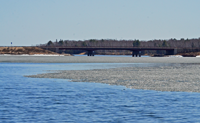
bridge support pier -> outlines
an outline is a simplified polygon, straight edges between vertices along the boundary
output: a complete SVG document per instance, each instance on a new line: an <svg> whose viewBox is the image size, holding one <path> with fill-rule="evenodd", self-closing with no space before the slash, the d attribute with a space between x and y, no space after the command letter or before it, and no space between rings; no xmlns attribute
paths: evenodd
<svg viewBox="0 0 200 123"><path fill-rule="evenodd" d="M132 57L135 57L133 56L138 57L136 56L141 57L141 51L132 51Z"/></svg>
<svg viewBox="0 0 200 123"><path fill-rule="evenodd" d="M172 49L174 50L166 50L166 55L173 55L177 54L177 49Z"/></svg>
<svg viewBox="0 0 200 123"><path fill-rule="evenodd" d="M92 51L88 51L87 53L87 56L94 56L94 51L90 50Z"/></svg>

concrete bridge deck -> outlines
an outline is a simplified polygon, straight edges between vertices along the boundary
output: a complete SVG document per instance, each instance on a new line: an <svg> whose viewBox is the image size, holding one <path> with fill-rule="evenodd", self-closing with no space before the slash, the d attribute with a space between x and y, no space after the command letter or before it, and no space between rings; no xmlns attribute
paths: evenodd
<svg viewBox="0 0 200 123"><path fill-rule="evenodd" d="M76 47L60 46L40 46L40 48L55 48L69 50L132 50L130 51L135 50L173 50L177 48L169 47L125 47L121 46L119 47L120 46L115 47L117 46L110 47L104 46L106 47L96 47L92 46L82 47Z"/></svg>

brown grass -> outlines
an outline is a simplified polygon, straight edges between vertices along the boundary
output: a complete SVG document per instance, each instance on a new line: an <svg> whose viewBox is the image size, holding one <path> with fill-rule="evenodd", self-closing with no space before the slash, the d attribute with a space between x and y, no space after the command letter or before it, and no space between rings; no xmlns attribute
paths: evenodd
<svg viewBox="0 0 200 123"><path fill-rule="evenodd" d="M36 54L57 54L57 53L46 50L36 47L0 47L0 54L14 54L18 55L23 54L27 54L31 55Z"/></svg>
<svg viewBox="0 0 200 123"><path fill-rule="evenodd" d="M199 55L200 55L200 52L191 52L189 53L179 53L178 55L186 56L191 57L195 57Z"/></svg>

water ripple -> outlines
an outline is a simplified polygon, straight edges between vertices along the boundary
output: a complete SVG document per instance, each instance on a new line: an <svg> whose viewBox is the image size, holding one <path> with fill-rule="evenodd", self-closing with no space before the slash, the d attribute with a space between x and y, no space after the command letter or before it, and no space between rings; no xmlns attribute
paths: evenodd
<svg viewBox="0 0 200 123"><path fill-rule="evenodd" d="M44 66L36 64L13 64L0 64L1 73L0 76L0 121L3 122L114 122L166 122L200 122L200 97L199 93L175 92L164 92L143 90L127 89L121 86L112 86L104 84L92 83L81 83L68 82L67 80L57 79L35 79L22 77L26 73L32 74L38 71L48 70L45 63ZM56 65L52 67L55 69ZM82 68L84 68L83 64Z"/></svg>

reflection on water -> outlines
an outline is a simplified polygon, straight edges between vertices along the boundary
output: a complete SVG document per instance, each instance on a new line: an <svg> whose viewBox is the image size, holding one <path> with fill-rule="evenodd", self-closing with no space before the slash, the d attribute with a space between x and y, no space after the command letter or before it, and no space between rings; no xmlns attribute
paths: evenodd
<svg viewBox="0 0 200 123"><path fill-rule="evenodd" d="M132 65L136 67L156 65L154 64L99 64L81 64L83 63L75 64L70 63L64 64L36 64L32 63L28 64L24 63L4 63L0 65L0 117L0 121L5 122L115 122L188 122L196 122L200 121L200 97L199 93L175 92L163 92L143 90L128 89L122 86L111 86L106 84L73 82L68 82L67 80L57 79L44 79L26 78L22 76L26 74L28 75L45 72L48 70L56 70L65 69L69 70L74 69L90 69L109 68Z"/></svg>

